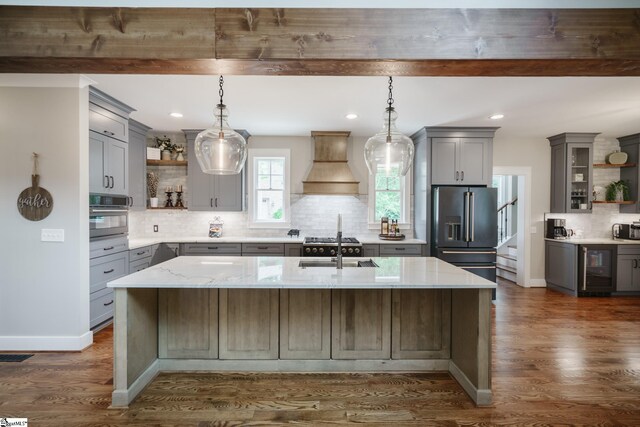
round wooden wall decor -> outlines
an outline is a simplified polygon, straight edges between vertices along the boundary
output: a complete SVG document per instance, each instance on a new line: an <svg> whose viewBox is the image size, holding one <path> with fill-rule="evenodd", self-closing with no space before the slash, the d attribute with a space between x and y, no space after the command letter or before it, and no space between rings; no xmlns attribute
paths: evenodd
<svg viewBox="0 0 640 427"><path fill-rule="evenodd" d="M38 163L38 155L33 152L34 162L34 172L32 175L32 186L27 188L20 193L17 202L17 206L18 210L23 217L32 221L39 221L47 217L51 212L53 208L53 199L50 193L44 188L39 186Z"/></svg>

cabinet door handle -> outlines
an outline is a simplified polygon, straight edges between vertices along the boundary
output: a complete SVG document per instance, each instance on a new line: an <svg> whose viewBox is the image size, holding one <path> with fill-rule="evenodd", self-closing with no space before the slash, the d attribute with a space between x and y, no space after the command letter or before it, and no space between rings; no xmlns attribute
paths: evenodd
<svg viewBox="0 0 640 427"><path fill-rule="evenodd" d="M639 260L635 259L633 261L633 267L634 269L638 268L638 261Z"/></svg>
<svg viewBox="0 0 640 427"><path fill-rule="evenodd" d="M105 175L104 177L106 181L106 185L104 182L103 180L103 187L105 188L109 188L109 176Z"/></svg>
<svg viewBox="0 0 640 427"><path fill-rule="evenodd" d="M111 302L105 303L103 304L105 307L110 305L113 304L114 300L109 301Z"/></svg>
<svg viewBox="0 0 640 427"><path fill-rule="evenodd" d="M218 207L218 199L216 196L215 201L215 207Z"/></svg>
<svg viewBox="0 0 640 427"><path fill-rule="evenodd" d="M132 207L134 203L134 199L133 196L130 196L129 199L130 200L129 207Z"/></svg>
<svg viewBox="0 0 640 427"><path fill-rule="evenodd" d="M114 248L112 245L111 247L107 247L103 248L104 251L113 250Z"/></svg>
<svg viewBox="0 0 640 427"><path fill-rule="evenodd" d="M213 207L213 198L211 198L210 201L210 207Z"/></svg>
<svg viewBox="0 0 640 427"><path fill-rule="evenodd" d="M461 171L461 181L464 181L464 171Z"/></svg>
<svg viewBox="0 0 640 427"><path fill-rule="evenodd" d="M108 274L114 272L115 270L113 269L109 269L111 270L103 271L104 274Z"/></svg>
<svg viewBox="0 0 640 427"><path fill-rule="evenodd" d="M460 172L456 171L455 180L458 181L459 179L459 173Z"/></svg>
<svg viewBox="0 0 640 427"><path fill-rule="evenodd" d="M104 130L103 133L113 136L116 134L107 130Z"/></svg>
<svg viewBox="0 0 640 427"><path fill-rule="evenodd" d="M110 189L114 188L114 180L113 176L110 176L111 184L109 188L112 188Z"/></svg>

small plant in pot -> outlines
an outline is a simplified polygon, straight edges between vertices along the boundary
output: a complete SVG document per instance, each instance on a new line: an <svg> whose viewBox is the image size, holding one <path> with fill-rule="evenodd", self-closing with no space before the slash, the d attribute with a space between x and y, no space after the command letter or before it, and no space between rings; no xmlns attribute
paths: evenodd
<svg viewBox="0 0 640 427"><path fill-rule="evenodd" d="M153 172L147 172L147 188L149 195L149 199L150 207L154 208L158 207L158 203L157 192L159 180L158 176Z"/></svg>
<svg viewBox="0 0 640 427"><path fill-rule="evenodd" d="M612 182L606 186L606 201L627 201L630 199L629 192L629 187L626 181L622 180Z"/></svg>

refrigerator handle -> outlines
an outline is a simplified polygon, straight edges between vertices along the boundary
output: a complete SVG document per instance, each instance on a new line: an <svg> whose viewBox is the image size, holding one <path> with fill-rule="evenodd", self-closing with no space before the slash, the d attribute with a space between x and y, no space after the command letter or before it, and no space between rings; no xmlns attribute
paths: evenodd
<svg viewBox="0 0 640 427"><path fill-rule="evenodd" d="M470 194L471 205L470 203L470 221L469 219L471 230L471 236L470 240L471 242L475 241L475 195L472 191Z"/></svg>
<svg viewBox="0 0 640 427"><path fill-rule="evenodd" d="M469 243L470 239L470 232L469 227L470 229L469 219L470 197L470 193L465 191L464 196L464 218L465 236L464 241Z"/></svg>

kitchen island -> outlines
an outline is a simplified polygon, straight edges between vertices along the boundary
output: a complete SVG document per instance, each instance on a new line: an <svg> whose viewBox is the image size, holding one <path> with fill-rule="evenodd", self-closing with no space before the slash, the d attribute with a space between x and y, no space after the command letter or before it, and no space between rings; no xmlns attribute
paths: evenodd
<svg viewBox="0 0 640 427"><path fill-rule="evenodd" d="M127 406L160 371L303 372L448 371L462 386L477 405L491 404L491 291L496 284L435 258L345 258L343 269L321 266L328 258L191 256L177 258L110 282L107 286L115 288L114 387L112 402L113 407Z"/></svg>

